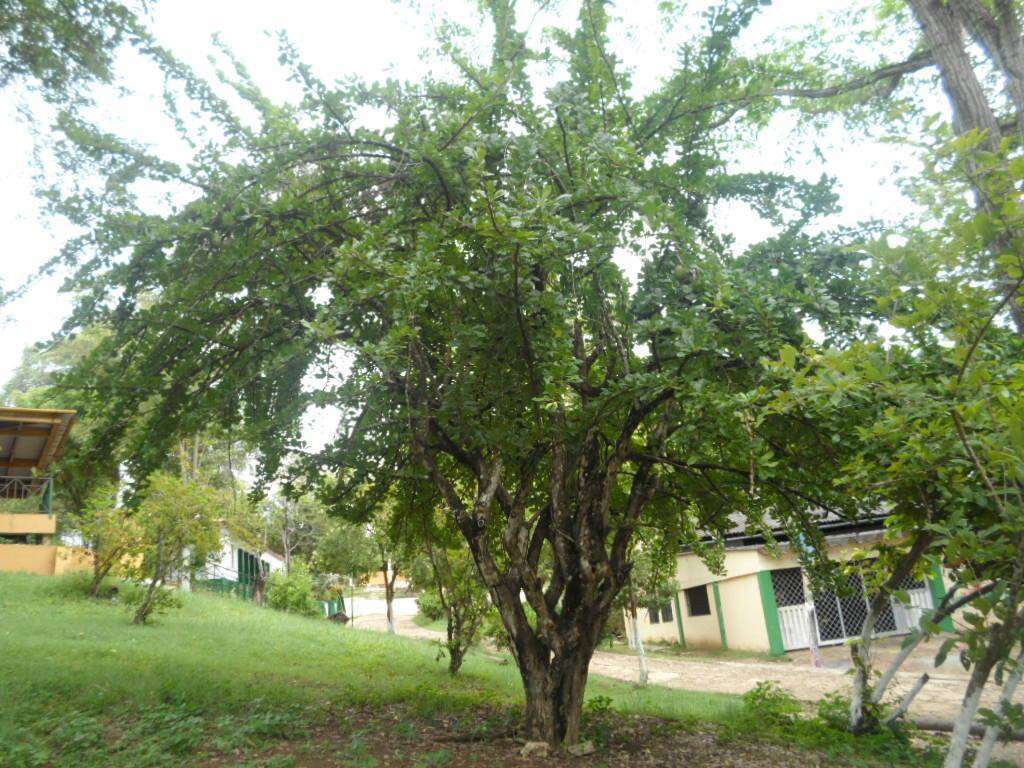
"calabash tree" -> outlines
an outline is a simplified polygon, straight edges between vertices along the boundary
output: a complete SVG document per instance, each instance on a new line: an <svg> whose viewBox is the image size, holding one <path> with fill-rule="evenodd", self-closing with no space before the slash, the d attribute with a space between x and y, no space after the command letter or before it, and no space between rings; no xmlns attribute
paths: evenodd
<svg viewBox="0 0 1024 768"><path fill-rule="evenodd" d="M173 436L219 422L262 449L262 473L298 472L330 484L334 509L362 520L395 483L429 481L466 545L508 633L526 693L526 735L554 744L577 742L589 661L617 597L628 580L637 533L656 526L682 542L732 529L745 513L758 525L766 512L813 537L815 509L843 512L825 479L830 461L806 420L786 413L760 414L752 405L768 357L805 342L804 321L813 316L830 336L849 331L847 291L856 261L804 226L835 203L826 186L767 174L729 174L723 163L724 129L737 115L736 99L757 75L733 48L760 3L729 2L709 13L659 88L640 96L610 49L604 3L585 1L574 29L553 31L550 51L533 50L508 0L491 0L490 59L471 55L451 33L442 42L455 76L443 80L325 85L285 46L281 57L305 92L299 105L278 105L263 96L241 67L219 87L201 80L164 52L154 52L187 101L173 112L197 148L193 165L182 167L152 157L125 140L68 122L65 150L79 183L55 207L90 229L61 256L80 268L73 282L83 292L71 326L103 318L113 334L76 374L102 406L95 447L120 443L136 478L157 466ZM737 199L774 225L777 235L739 255L711 221L712 206ZM311 404L335 406L343 416L337 439L315 456L298 452L299 419ZM145 213L132 198L132 180L188 185L191 201L168 215ZM184 116L197 109L213 135L205 142ZM619 268L624 260L640 268L635 284ZM107 181L100 191L89 188L90 170Z"/></svg>

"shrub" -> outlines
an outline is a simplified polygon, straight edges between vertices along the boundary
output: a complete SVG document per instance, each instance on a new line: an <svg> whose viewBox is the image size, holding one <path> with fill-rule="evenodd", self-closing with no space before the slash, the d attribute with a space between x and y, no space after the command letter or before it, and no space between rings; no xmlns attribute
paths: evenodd
<svg viewBox="0 0 1024 768"><path fill-rule="evenodd" d="M140 586L133 583L109 577L103 579L95 593L92 592L93 578L92 572L78 571L61 575L55 578L52 587L52 593L60 599L76 599L95 598L103 600L119 601L127 604L131 602L140 591Z"/></svg>
<svg viewBox="0 0 1024 768"><path fill-rule="evenodd" d="M147 618L154 614L163 614L169 611L180 609L183 604L181 599L176 590L165 586L158 586L150 593L150 585L130 585L133 587L125 590L119 595L120 602L137 612L144 610Z"/></svg>
<svg viewBox="0 0 1024 768"><path fill-rule="evenodd" d="M756 719L765 724L774 725L780 725L793 722L800 713L802 708L798 700L790 693L774 681L762 681L746 693L743 698L748 710Z"/></svg>
<svg viewBox="0 0 1024 768"><path fill-rule="evenodd" d="M279 571L271 575L268 584L266 603L269 607L279 610L310 616L318 616L320 611L314 599L314 580L308 569L304 564L298 562L293 565L290 573Z"/></svg>
<svg viewBox="0 0 1024 768"><path fill-rule="evenodd" d="M419 612L425 617L431 621L437 621L445 616L445 612L439 597L435 592L430 591L424 593L418 597L417 602Z"/></svg>

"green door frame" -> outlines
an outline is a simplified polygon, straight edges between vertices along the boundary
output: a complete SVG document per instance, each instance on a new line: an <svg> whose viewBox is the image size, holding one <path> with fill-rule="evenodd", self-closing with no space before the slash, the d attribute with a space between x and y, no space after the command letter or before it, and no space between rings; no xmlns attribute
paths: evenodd
<svg viewBox="0 0 1024 768"><path fill-rule="evenodd" d="M934 607L938 607L946 596L947 592L943 577L941 565L937 565L934 570L933 575L928 578L928 581L931 593ZM939 627L946 632L954 632L955 628L952 622L952 617L947 617L939 623Z"/></svg>
<svg viewBox="0 0 1024 768"><path fill-rule="evenodd" d="M760 571L757 575L770 651L771 656L785 656L785 651L781 627L780 615L777 604L772 577L770 571Z"/></svg>
<svg viewBox="0 0 1024 768"><path fill-rule="evenodd" d="M674 604L679 643L682 648L686 649L686 644L682 618L681 604L678 590L673 595L673 600Z"/></svg>
<svg viewBox="0 0 1024 768"><path fill-rule="evenodd" d="M715 604L722 646L723 649L728 649L728 644L725 624L724 619L718 582L713 582L712 584Z"/></svg>

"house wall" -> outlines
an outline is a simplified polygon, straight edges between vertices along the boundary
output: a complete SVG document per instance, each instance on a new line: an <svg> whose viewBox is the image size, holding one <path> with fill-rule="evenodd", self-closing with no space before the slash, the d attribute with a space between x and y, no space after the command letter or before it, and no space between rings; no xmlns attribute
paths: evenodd
<svg viewBox="0 0 1024 768"><path fill-rule="evenodd" d="M91 555L87 549L53 545L5 544L0 546L0 572L21 572L40 575L57 575L77 571L90 570L92 566Z"/></svg>
<svg viewBox="0 0 1024 768"><path fill-rule="evenodd" d="M758 577L760 572L801 566L791 546L783 545L775 554L762 545L726 550L723 574L715 574L692 552L678 557L676 579L680 589L679 599L682 606L684 635L687 647L720 648L723 644L713 586L717 584L726 644L729 649L770 652L771 648ZM829 543L829 556L836 560L847 560L857 551L878 538L878 533L868 533L847 535ZM711 605L711 616L691 617L687 613L683 589L707 584Z"/></svg>
<svg viewBox="0 0 1024 768"><path fill-rule="evenodd" d="M719 589L728 647L732 649L755 651L763 651L769 649L769 640L756 573L725 580L719 583Z"/></svg>
<svg viewBox="0 0 1024 768"><path fill-rule="evenodd" d="M19 513L17 514L0 514L0 535L17 535L34 534L53 535L56 531L57 522L55 516L46 514L35 514Z"/></svg>
<svg viewBox="0 0 1024 768"><path fill-rule="evenodd" d="M0 571L7 572L21 572L42 575L52 575L54 570L57 546L51 545L12 544L1 544L0 549Z"/></svg>
<svg viewBox="0 0 1024 768"><path fill-rule="evenodd" d="M93 567L93 556L91 550L83 547L62 546L58 545L56 549L54 568L54 574L59 575L72 572L92 571Z"/></svg>
<svg viewBox="0 0 1024 768"><path fill-rule="evenodd" d="M237 552L240 548L251 552L252 550L232 539L230 535L226 530L221 531L221 548L207 560L207 565L200 571L200 578L217 578L232 581L238 581L238 559ZM270 574L284 569L284 560L271 552L264 552L260 559L268 564Z"/></svg>
<svg viewBox="0 0 1024 768"><path fill-rule="evenodd" d="M684 594L680 594L680 601L684 631L685 643L688 648L713 649L722 647L721 637L718 619L718 610L714 595L713 589L709 584L708 593L711 614L704 616L689 616Z"/></svg>
<svg viewBox="0 0 1024 768"><path fill-rule="evenodd" d="M637 628L644 643L655 642L668 643L679 642L679 638L676 614L676 607L674 602L672 606L673 616L671 620L654 624L650 622L649 614L646 606L637 608ZM635 644L631 618L626 611L625 617L629 643L631 647Z"/></svg>

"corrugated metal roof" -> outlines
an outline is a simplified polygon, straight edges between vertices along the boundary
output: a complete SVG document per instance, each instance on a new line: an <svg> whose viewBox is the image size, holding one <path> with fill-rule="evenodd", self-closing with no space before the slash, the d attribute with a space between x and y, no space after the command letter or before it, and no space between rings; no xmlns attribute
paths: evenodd
<svg viewBox="0 0 1024 768"><path fill-rule="evenodd" d="M0 407L0 477L30 477L44 472L50 464L59 459L65 449L71 428L76 419L76 411L57 409L36 409Z"/></svg>

